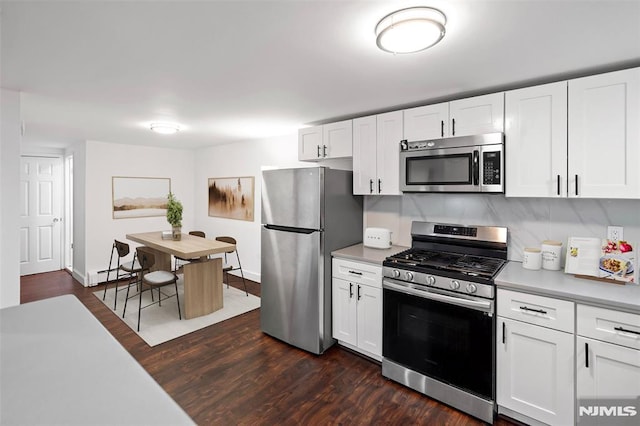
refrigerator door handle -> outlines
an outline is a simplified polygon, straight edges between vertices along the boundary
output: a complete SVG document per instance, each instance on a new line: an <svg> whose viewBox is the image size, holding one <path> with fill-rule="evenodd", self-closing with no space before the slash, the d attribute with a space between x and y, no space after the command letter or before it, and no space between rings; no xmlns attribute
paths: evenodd
<svg viewBox="0 0 640 426"><path fill-rule="evenodd" d="M311 233L319 231L320 230L315 229L301 228L291 227L276 225L263 225L265 229L266 229L285 232L290 232L304 234L311 234Z"/></svg>

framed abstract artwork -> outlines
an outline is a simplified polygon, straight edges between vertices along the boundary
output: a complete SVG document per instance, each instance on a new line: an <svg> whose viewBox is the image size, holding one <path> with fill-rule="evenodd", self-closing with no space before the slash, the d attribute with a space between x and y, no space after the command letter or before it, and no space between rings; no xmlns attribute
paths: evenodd
<svg viewBox="0 0 640 426"><path fill-rule="evenodd" d="M171 189L171 178L133 177L118 177L114 176L112 179L112 215L113 219L166 216L167 210L167 197Z"/></svg>
<svg viewBox="0 0 640 426"><path fill-rule="evenodd" d="M254 176L248 177L234 177L212 178L208 178L208 215L212 217L218 217L249 221L254 221Z"/></svg>

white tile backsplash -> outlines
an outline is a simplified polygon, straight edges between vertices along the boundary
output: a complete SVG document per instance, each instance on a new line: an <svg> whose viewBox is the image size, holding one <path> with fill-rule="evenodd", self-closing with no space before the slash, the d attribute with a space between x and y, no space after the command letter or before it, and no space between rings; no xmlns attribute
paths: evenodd
<svg viewBox="0 0 640 426"><path fill-rule="evenodd" d="M387 227L393 231L394 244L411 246L410 228L412 220L477 225L487 225L504 226L508 228L508 255L511 260L521 260L524 247L539 247L542 241L548 239L562 241L565 246L569 236L606 238L607 225L619 225L624 227L624 238L634 244L636 250L640 249L640 200L557 199L535 198L507 198L503 195L489 194L409 194L401 196L365 196L365 226Z"/></svg>

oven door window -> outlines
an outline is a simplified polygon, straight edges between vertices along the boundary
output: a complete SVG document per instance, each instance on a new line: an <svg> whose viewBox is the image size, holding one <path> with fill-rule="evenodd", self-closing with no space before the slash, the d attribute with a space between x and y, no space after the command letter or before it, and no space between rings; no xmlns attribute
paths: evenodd
<svg viewBox="0 0 640 426"><path fill-rule="evenodd" d="M461 154L454 154L412 157L406 158L406 185L468 185L472 184L472 177L473 157L472 153L463 153Z"/></svg>
<svg viewBox="0 0 640 426"><path fill-rule="evenodd" d="M493 317L485 313L471 309L400 293L392 290L384 289L383 300L383 356L412 370L485 398L493 399L494 393L493 384L494 352L495 342Z"/></svg>

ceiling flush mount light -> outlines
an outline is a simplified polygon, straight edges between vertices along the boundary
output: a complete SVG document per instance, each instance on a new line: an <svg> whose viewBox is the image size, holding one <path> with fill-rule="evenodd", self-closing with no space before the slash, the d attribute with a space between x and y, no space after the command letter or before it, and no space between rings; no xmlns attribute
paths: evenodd
<svg viewBox="0 0 640 426"><path fill-rule="evenodd" d="M412 7L393 12L381 19L376 26L375 30L377 47L391 53L413 53L427 49L438 43L445 35L446 16L438 9L427 7Z"/></svg>
<svg viewBox="0 0 640 426"><path fill-rule="evenodd" d="M150 129L155 132L163 134L174 134L180 130L180 126L176 124L172 123L160 122L155 122L150 124Z"/></svg>

